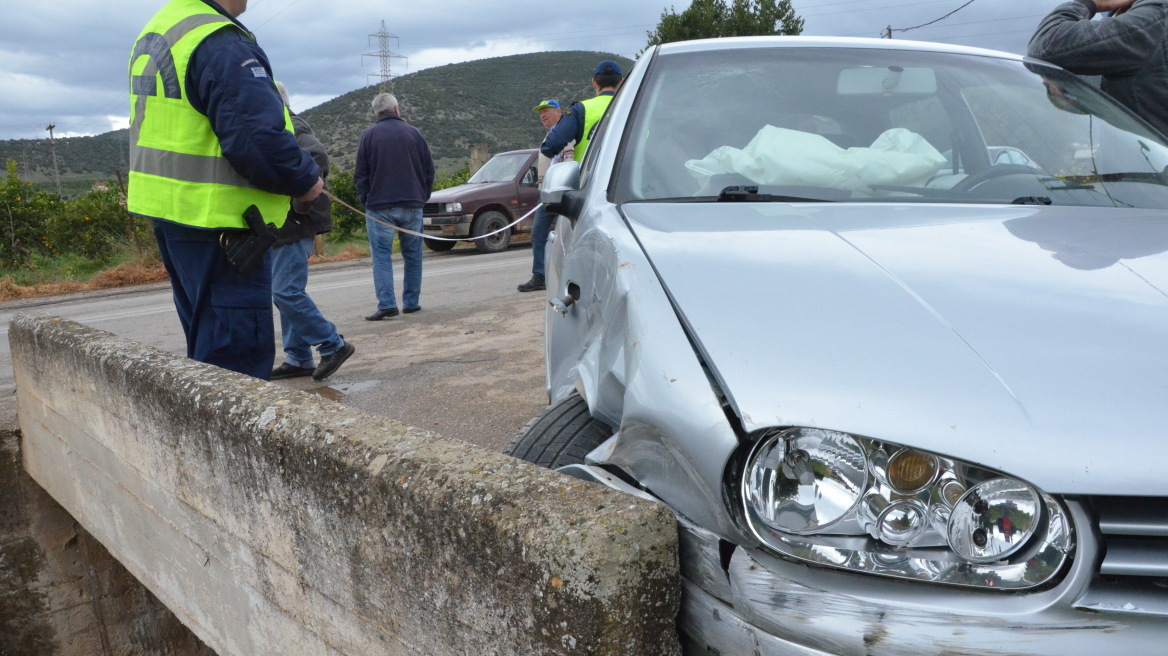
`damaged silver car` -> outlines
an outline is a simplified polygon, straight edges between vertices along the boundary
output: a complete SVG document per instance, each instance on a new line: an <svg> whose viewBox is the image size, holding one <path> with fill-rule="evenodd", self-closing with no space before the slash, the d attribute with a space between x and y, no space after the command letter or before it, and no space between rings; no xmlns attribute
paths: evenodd
<svg viewBox="0 0 1168 656"><path fill-rule="evenodd" d="M1168 642L1168 145L1164 137L1088 84L1056 67L1004 53L903 41L779 37L699 41L656 46L642 56L600 123L584 161L558 164L547 173L541 198L559 218L548 248L546 362L550 407L527 426L509 450L518 457L669 505L679 520L684 598L680 627L689 653L761 656L995 654L1062 656L1166 653Z"/></svg>

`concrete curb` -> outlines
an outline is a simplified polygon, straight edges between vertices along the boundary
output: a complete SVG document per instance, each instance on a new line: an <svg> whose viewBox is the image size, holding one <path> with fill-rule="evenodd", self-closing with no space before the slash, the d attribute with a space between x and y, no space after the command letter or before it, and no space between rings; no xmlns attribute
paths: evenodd
<svg viewBox="0 0 1168 656"><path fill-rule="evenodd" d="M13 322L10 335L27 471L203 640L221 654L679 654L675 623L680 601L675 520L668 509L457 441L448 440L306 394L181 358L68 321L20 314Z"/></svg>

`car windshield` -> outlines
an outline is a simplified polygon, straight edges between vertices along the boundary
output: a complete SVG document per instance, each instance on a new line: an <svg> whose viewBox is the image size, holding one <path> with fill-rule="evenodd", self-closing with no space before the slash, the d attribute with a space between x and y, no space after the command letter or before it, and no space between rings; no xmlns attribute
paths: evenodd
<svg viewBox="0 0 1168 656"><path fill-rule="evenodd" d="M871 48L770 47L675 53L659 56L648 73L627 132L615 191L617 201L757 202L778 201L1005 203L1168 208L1168 149L1163 138L1111 100L1073 75L1047 65L986 56Z"/></svg>
<svg viewBox="0 0 1168 656"><path fill-rule="evenodd" d="M512 182L529 158L529 153L511 153L497 155L491 159L468 180L469 184L479 183Z"/></svg>

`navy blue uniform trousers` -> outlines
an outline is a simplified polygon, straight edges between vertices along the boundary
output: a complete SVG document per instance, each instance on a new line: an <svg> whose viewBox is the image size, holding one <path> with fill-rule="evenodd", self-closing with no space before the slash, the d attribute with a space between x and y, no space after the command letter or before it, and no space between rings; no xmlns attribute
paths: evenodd
<svg viewBox="0 0 1168 656"><path fill-rule="evenodd" d="M188 358L266 380L270 379L275 356L275 341L271 289L271 251L266 254L263 262L244 278L231 267L218 243L219 231L192 228L161 220L153 220L154 230L162 261L170 277L176 308L186 337Z"/></svg>

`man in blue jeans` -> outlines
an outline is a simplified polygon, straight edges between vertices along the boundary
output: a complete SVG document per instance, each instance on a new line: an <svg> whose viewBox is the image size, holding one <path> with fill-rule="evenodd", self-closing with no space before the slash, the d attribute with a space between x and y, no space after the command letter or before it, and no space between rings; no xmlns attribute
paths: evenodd
<svg viewBox="0 0 1168 656"><path fill-rule="evenodd" d="M401 118L397 99L390 93L381 93L374 97L371 105L377 121L363 132L359 140L355 167L354 180L359 197L369 216L366 223L371 252L375 290L378 301L377 310L364 318L370 321L377 321L399 315L395 294L391 256L396 227L422 233L422 208L430 196L436 174L429 147L419 131ZM410 313L419 311L422 273L422 237L398 232L404 266L404 285L400 312Z"/></svg>
<svg viewBox="0 0 1168 656"><path fill-rule="evenodd" d="M545 290L545 254L546 244L554 217L541 205L536 211L531 234L533 259L532 278L528 281L517 286L518 291L525 292ZM555 98L541 101L534 109L545 129L549 131L555 126L562 116L561 106ZM549 160L540 153L540 184L547 166L560 162L566 152L568 159L572 158L571 144Z"/></svg>
<svg viewBox="0 0 1168 656"><path fill-rule="evenodd" d="M332 323L325 319L307 292L308 260L312 253L316 235L332 231L331 200L322 193L311 204L294 201L278 239L271 251L272 295L280 315L282 338L285 355L284 362L271 371L271 380L311 376L316 380L322 380L333 374L355 351L355 347L343 339ZM329 165L326 150L304 119L294 113L288 108L298 145L309 153L320 168L323 176L327 176ZM317 346L321 357L320 366L314 365L312 346ZM277 87L286 106L288 102L287 90L277 81Z"/></svg>

